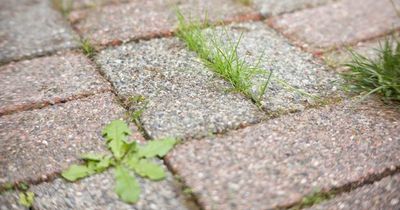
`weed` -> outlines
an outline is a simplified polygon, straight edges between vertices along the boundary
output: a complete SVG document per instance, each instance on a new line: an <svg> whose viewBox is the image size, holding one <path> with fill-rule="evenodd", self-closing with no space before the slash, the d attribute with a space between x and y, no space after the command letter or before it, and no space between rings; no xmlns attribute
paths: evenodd
<svg viewBox="0 0 400 210"><path fill-rule="evenodd" d="M82 165L72 165L65 171L61 173L62 177L69 181L75 181L97 173L100 173L113 166L116 182L115 191L121 200L128 203L134 203L138 201L141 190L139 184L136 179L132 174L133 172L142 177L155 181L164 179L166 175L162 167L151 160L157 157L164 157L173 147L177 142L174 138L166 138L162 140L156 140L150 141L145 145L139 145L134 141L128 141L128 136L132 134L127 124L121 120L114 120L104 128L102 134L106 139L106 143L112 154L113 155L97 154L85 154L81 157L86 163Z"/></svg>
<svg viewBox="0 0 400 210"><path fill-rule="evenodd" d="M67 17L72 10L73 6L73 1L75 0L52 0L53 5L57 10L61 12L64 17Z"/></svg>
<svg viewBox="0 0 400 210"><path fill-rule="evenodd" d="M239 2L244 5L248 6L252 4L253 1L251 0L236 0Z"/></svg>
<svg viewBox="0 0 400 210"><path fill-rule="evenodd" d="M243 94L259 106L261 105L261 100L269 84L272 73L259 68L259 61L257 65L253 66L248 65L244 60L240 59L237 50L242 37L242 34L236 42L234 42L230 39L228 39L228 43L223 43L222 39L217 37L214 32L211 37L206 35L201 29L208 24L206 20L204 23L192 21L187 22L181 13L178 10L177 15L179 22L178 27L177 36L184 41L189 49L197 53L204 63L220 76L231 84L234 90ZM261 74L265 75L268 74L268 80L256 89L260 92L256 93L251 89L255 86L252 81L254 77ZM228 37L226 30L224 34Z"/></svg>
<svg viewBox="0 0 400 210"><path fill-rule="evenodd" d="M96 51L92 44L91 44L89 40L85 39L81 41L81 47L83 51L84 54L90 58L92 58L94 55Z"/></svg>
<svg viewBox="0 0 400 210"><path fill-rule="evenodd" d="M35 194L32 192L20 192L19 195L19 204L28 208L32 207L33 201L34 203L34 198Z"/></svg>
<svg viewBox="0 0 400 210"><path fill-rule="evenodd" d="M364 100L368 96L375 93L381 96L386 101L391 100L396 101L400 101L400 46L398 40L390 41L388 40L377 49L377 58L371 59L355 52L351 51L352 57L352 61L346 65L350 70L342 74L347 83L346 88L351 91L363 94L361 100Z"/></svg>
<svg viewBox="0 0 400 210"><path fill-rule="evenodd" d="M307 196L304 197L300 203L290 208L290 209L294 210L301 209L315 205L324 201L332 198L335 194L334 192L326 192L316 191L311 194Z"/></svg>

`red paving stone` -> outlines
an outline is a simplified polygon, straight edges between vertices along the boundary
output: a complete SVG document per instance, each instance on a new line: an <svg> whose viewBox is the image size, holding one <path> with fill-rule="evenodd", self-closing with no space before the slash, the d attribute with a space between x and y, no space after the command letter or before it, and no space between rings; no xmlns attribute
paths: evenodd
<svg viewBox="0 0 400 210"><path fill-rule="evenodd" d="M53 104L70 100L93 94L110 90L111 88L108 82L100 76L90 62L84 55L77 53L65 53L67 54L40 58L13 63L0 67L0 115L6 114L20 110L24 110L42 107L49 104Z"/></svg>
<svg viewBox="0 0 400 210"><path fill-rule="evenodd" d="M391 31L400 27L400 17L398 17L396 12L389 0L343 0L338 2L315 8L301 11L273 18L269 20L271 25L278 30L306 49L310 49L328 48L346 44L353 43L383 35ZM400 6L400 0L395 0L396 4Z"/></svg>
<svg viewBox="0 0 400 210"><path fill-rule="evenodd" d="M26 111L0 117L0 185L10 182L12 183L22 181L35 182L49 178L67 167L78 158L83 153L92 151L97 152L107 150L101 134L104 125L115 119L123 117L125 113L125 109L116 104L114 96L108 92L83 99L47 107L39 110ZM136 138L141 138L138 133L134 133Z"/></svg>
<svg viewBox="0 0 400 210"><path fill-rule="evenodd" d="M81 35L87 38L94 43L102 45L113 44L119 44L124 41L140 39L148 39L154 37L170 35L177 24L175 7L180 9L186 16L191 16L195 18L202 17L206 14L210 20L230 20L259 18L258 13L254 12L251 8L234 1L216 0L207 0L203 1L191 0L175 0L171 1L157 0L152 1L144 0L140 0L122 4L113 4L98 8L81 11L71 12L70 19L74 24L75 28L79 31Z"/></svg>
<svg viewBox="0 0 400 210"><path fill-rule="evenodd" d="M385 107L379 103L370 101L369 104L359 104L355 107L350 103L322 108L318 110L311 109L300 113L285 116L260 124L212 138L188 142L178 146L167 158L172 169L182 177L185 182L193 191L205 209L270 209L291 205L302 200L303 196L312 193L315 189L327 190L348 185L357 185L366 180L389 173L394 173L400 169L400 137L397 133L400 129L400 113Z"/></svg>

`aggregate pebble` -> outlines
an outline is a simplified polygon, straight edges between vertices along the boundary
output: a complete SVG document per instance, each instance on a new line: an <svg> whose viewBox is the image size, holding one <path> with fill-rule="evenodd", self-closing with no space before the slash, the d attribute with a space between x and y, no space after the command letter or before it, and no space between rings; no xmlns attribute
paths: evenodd
<svg viewBox="0 0 400 210"><path fill-rule="evenodd" d="M343 104L325 107L318 110L310 109L300 113L291 114L220 136L204 139L200 141L190 141L178 146L167 156L167 160L173 170L180 175L198 198L204 209L273 209L279 207L289 206L301 201L302 197L310 194L316 190L327 190L344 186L350 184L359 184L385 173L394 172L400 168L400 137L398 133L400 126L400 112L375 101L371 100L354 106L354 102L347 101Z"/></svg>

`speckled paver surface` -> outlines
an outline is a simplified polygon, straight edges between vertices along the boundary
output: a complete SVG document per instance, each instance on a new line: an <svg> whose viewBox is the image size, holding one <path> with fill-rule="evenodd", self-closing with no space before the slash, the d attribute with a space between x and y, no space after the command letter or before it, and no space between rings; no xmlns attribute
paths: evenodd
<svg viewBox="0 0 400 210"><path fill-rule="evenodd" d="M234 44L241 36L241 41L237 51L240 57L244 58L249 64L259 63L259 67L268 72L273 72L273 78L266 91L262 100L262 106L268 113L273 114L302 110L306 107L315 104L316 102L325 98L331 98L338 97L338 92L340 81L339 77L318 62L311 54L303 52L299 49L289 44L287 40L271 29L265 23L246 23L244 24L234 24L218 28L216 33L219 33L223 38L227 33L229 37ZM267 81L269 74L267 74L262 77L258 76L254 82L257 86L262 82ZM282 81L293 88L292 90L287 86L283 85L278 81ZM230 46L227 42L225 46ZM257 91L257 87L252 88Z"/></svg>
<svg viewBox="0 0 400 210"><path fill-rule="evenodd" d="M333 0L277 0L254 0L253 3L254 1L253 7L259 11L260 11L263 16L271 16L278 15L284 13L291 12L302 9L310 8L326 4L327 3L335 1Z"/></svg>
<svg viewBox="0 0 400 210"><path fill-rule="evenodd" d="M67 54L45 57L13 63L0 67L0 115L6 114L20 110L26 110L32 108L44 107L47 104L53 104L59 102L67 101L76 98L110 90L111 88L107 81L98 74L95 69L86 56L78 53L67 53ZM21 83L21 78L25 79Z"/></svg>
<svg viewBox="0 0 400 210"><path fill-rule="evenodd" d="M48 1L36 0L25 0L21 1L7 0L2 0L0 8L0 63L7 62L13 60L18 60L25 57L30 57L47 54L59 50L71 48L75 48L79 46L78 37L76 34L63 18L61 14L53 8Z"/></svg>
<svg viewBox="0 0 400 210"><path fill-rule="evenodd" d="M396 175L390 176L372 184L364 186L349 193L346 193L326 202L314 206L309 209L318 210L328 210L351 209L355 210L374 209L400 209L400 175Z"/></svg>
<svg viewBox="0 0 400 210"><path fill-rule="evenodd" d="M305 48L327 48L356 42L385 34L400 27L400 19L389 0L383 0L379 1L371 0L358 1L350 0L342 0L327 5L280 16L272 19L271 24L277 29ZM395 4L400 4L400 1L394 0Z"/></svg>
<svg viewBox="0 0 400 210"><path fill-rule="evenodd" d="M139 202L134 205L130 205L120 201L114 191L115 184L113 171L111 169L104 173L95 175L76 183L68 183L61 179L57 179L50 183L45 183L35 186L30 189L36 196L35 209L57 209L61 210L76 209L107 210L119 209L124 210L182 210L189 209L185 206L191 207L186 203L178 185L170 173L165 180L158 182L153 182L138 178L141 186L142 193Z"/></svg>
<svg viewBox="0 0 400 210"><path fill-rule="evenodd" d="M93 151L104 151L105 147L101 135L101 131L105 124L110 121L124 116L125 110L115 103L115 99L110 92L58 105L52 106L39 110L26 111L0 117L0 161L1 165L0 176L0 183L4 184L8 182L29 181L36 181L50 177L64 169L79 158L82 153Z"/></svg>
<svg viewBox="0 0 400 210"><path fill-rule="evenodd" d="M130 96L143 96L148 102L144 109L141 119L143 126L151 137L156 138L169 136L182 137L198 137L256 122L264 115L246 98L239 94L227 91L231 86L208 70L194 54L186 49L184 44L174 37L129 44L113 49L102 51L96 59L105 75L112 82L118 93L128 101Z"/></svg>
<svg viewBox="0 0 400 210"><path fill-rule="evenodd" d="M383 103L379 97L371 96L363 103L346 93L339 73L346 70L339 65L350 60L346 48L351 48L367 57L376 58L378 43L400 29L400 0L116 0L0 0L0 210L28 209L20 204L19 194L26 184L35 195L31 210L103 209L162 210L242 210L287 209L300 206L313 209L400 209L400 136L400 111L398 102ZM60 173L86 152L109 152L101 133L106 124L116 119L124 119L134 132L132 138L141 142L166 137L176 137L182 141L164 158L155 160L165 169L167 175L165 180L154 182L137 177L141 187L140 200L134 204L123 203L116 194L113 169L73 182L62 179ZM259 86L267 81L269 72L273 72L271 81L258 103L233 89L233 82L216 74L211 65L203 60L175 35L177 24L176 13L177 9L188 19L207 20L217 26L204 25L205 44L212 44L212 39L221 44L221 49L235 49L224 55L236 55L258 73L251 80L251 92L255 94L260 91ZM318 204L306 205L311 200L320 200L313 194L319 191L333 195Z"/></svg>
<svg viewBox="0 0 400 210"><path fill-rule="evenodd" d="M256 15L249 7L245 7L234 1L216 0L207 0L203 1L191 0L185 0L181 1L175 0L155 0L151 1L145 0L141 0L123 4L114 4L85 11L79 11L71 13L70 17L75 23L74 25L82 35L92 41L93 43L102 45L119 43L124 41L168 35L173 31L177 23L175 10L178 9L184 14L190 15L195 18L207 16L211 20L230 20L251 14Z"/></svg>
<svg viewBox="0 0 400 210"><path fill-rule="evenodd" d="M205 209L270 209L299 202L301 198L317 189L328 189L362 181L386 171L394 171L400 167L400 137L396 134L400 127L400 113L373 102L355 107L347 102L343 105L331 106L315 110L311 109L300 113L286 116L279 118L218 137L205 139L181 145L168 156L168 160L176 172L180 174L198 197Z"/></svg>

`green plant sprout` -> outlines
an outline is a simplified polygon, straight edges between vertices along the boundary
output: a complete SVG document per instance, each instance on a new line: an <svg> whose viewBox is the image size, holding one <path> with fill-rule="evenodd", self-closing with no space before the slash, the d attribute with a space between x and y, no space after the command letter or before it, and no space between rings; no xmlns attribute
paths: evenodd
<svg viewBox="0 0 400 210"><path fill-rule="evenodd" d="M84 54L90 58L92 58L94 55L96 51L92 44L91 44L89 40L85 39L84 38L81 42L81 47L83 51Z"/></svg>
<svg viewBox="0 0 400 210"><path fill-rule="evenodd" d="M32 192L20 192L19 195L19 204L20 204L25 207L29 208L32 207L34 200L34 196L36 195Z"/></svg>
<svg viewBox="0 0 400 210"><path fill-rule="evenodd" d="M377 59L371 59L353 51L350 51L352 56L352 61L344 66L349 67L349 71L343 73L342 76L348 82L345 86L347 90L352 91L357 93L361 93L362 96L360 100L364 100L368 96L375 93L381 96L386 101L390 100L395 101L400 101L400 46L398 40L394 41L385 40L387 41L377 49Z"/></svg>
<svg viewBox="0 0 400 210"><path fill-rule="evenodd" d="M138 182L133 174L136 174L140 176L155 181L163 180L166 176L164 169L152 160L157 157L162 158L172 149L177 142L174 138L169 138L149 141L146 145L140 145L135 141L128 141L128 136L131 135L131 131L126 123L121 120L114 120L103 129L102 134L106 138L106 143L111 152L111 155L101 154L92 154L94 153L85 154L81 157L85 163L81 165L72 165L60 175L68 181L75 181L97 173L100 173L113 166L116 183L115 191L121 200L128 203L136 203L139 199L141 190Z"/></svg>
<svg viewBox="0 0 400 210"><path fill-rule="evenodd" d="M224 35L228 38L227 42L220 41L223 40L215 34L215 30L211 27L211 35L205 33L202 28L209 25L207 21L202 22L198 21L186 21L185 17L177 10L178 25L178 29L176 34L180 39L184 41L189 49L197 53L204 63L208 67L232 85L234 90L241 93L250 99L259 107L261 106L261 102L272 79L281 85L286 89L293 90L309 97L316 97L303 91L295 88L288 84L284 81L273 76L273 72L259 68L263 54L259 57L256 65L252 66L239 57L237 51L243 35L243 32L235 43L230 39L226 30L224 30ZM267 78L265 81L258 85L253 82L255 78ZM257 91L252 91L254 86Z"/></svg>

